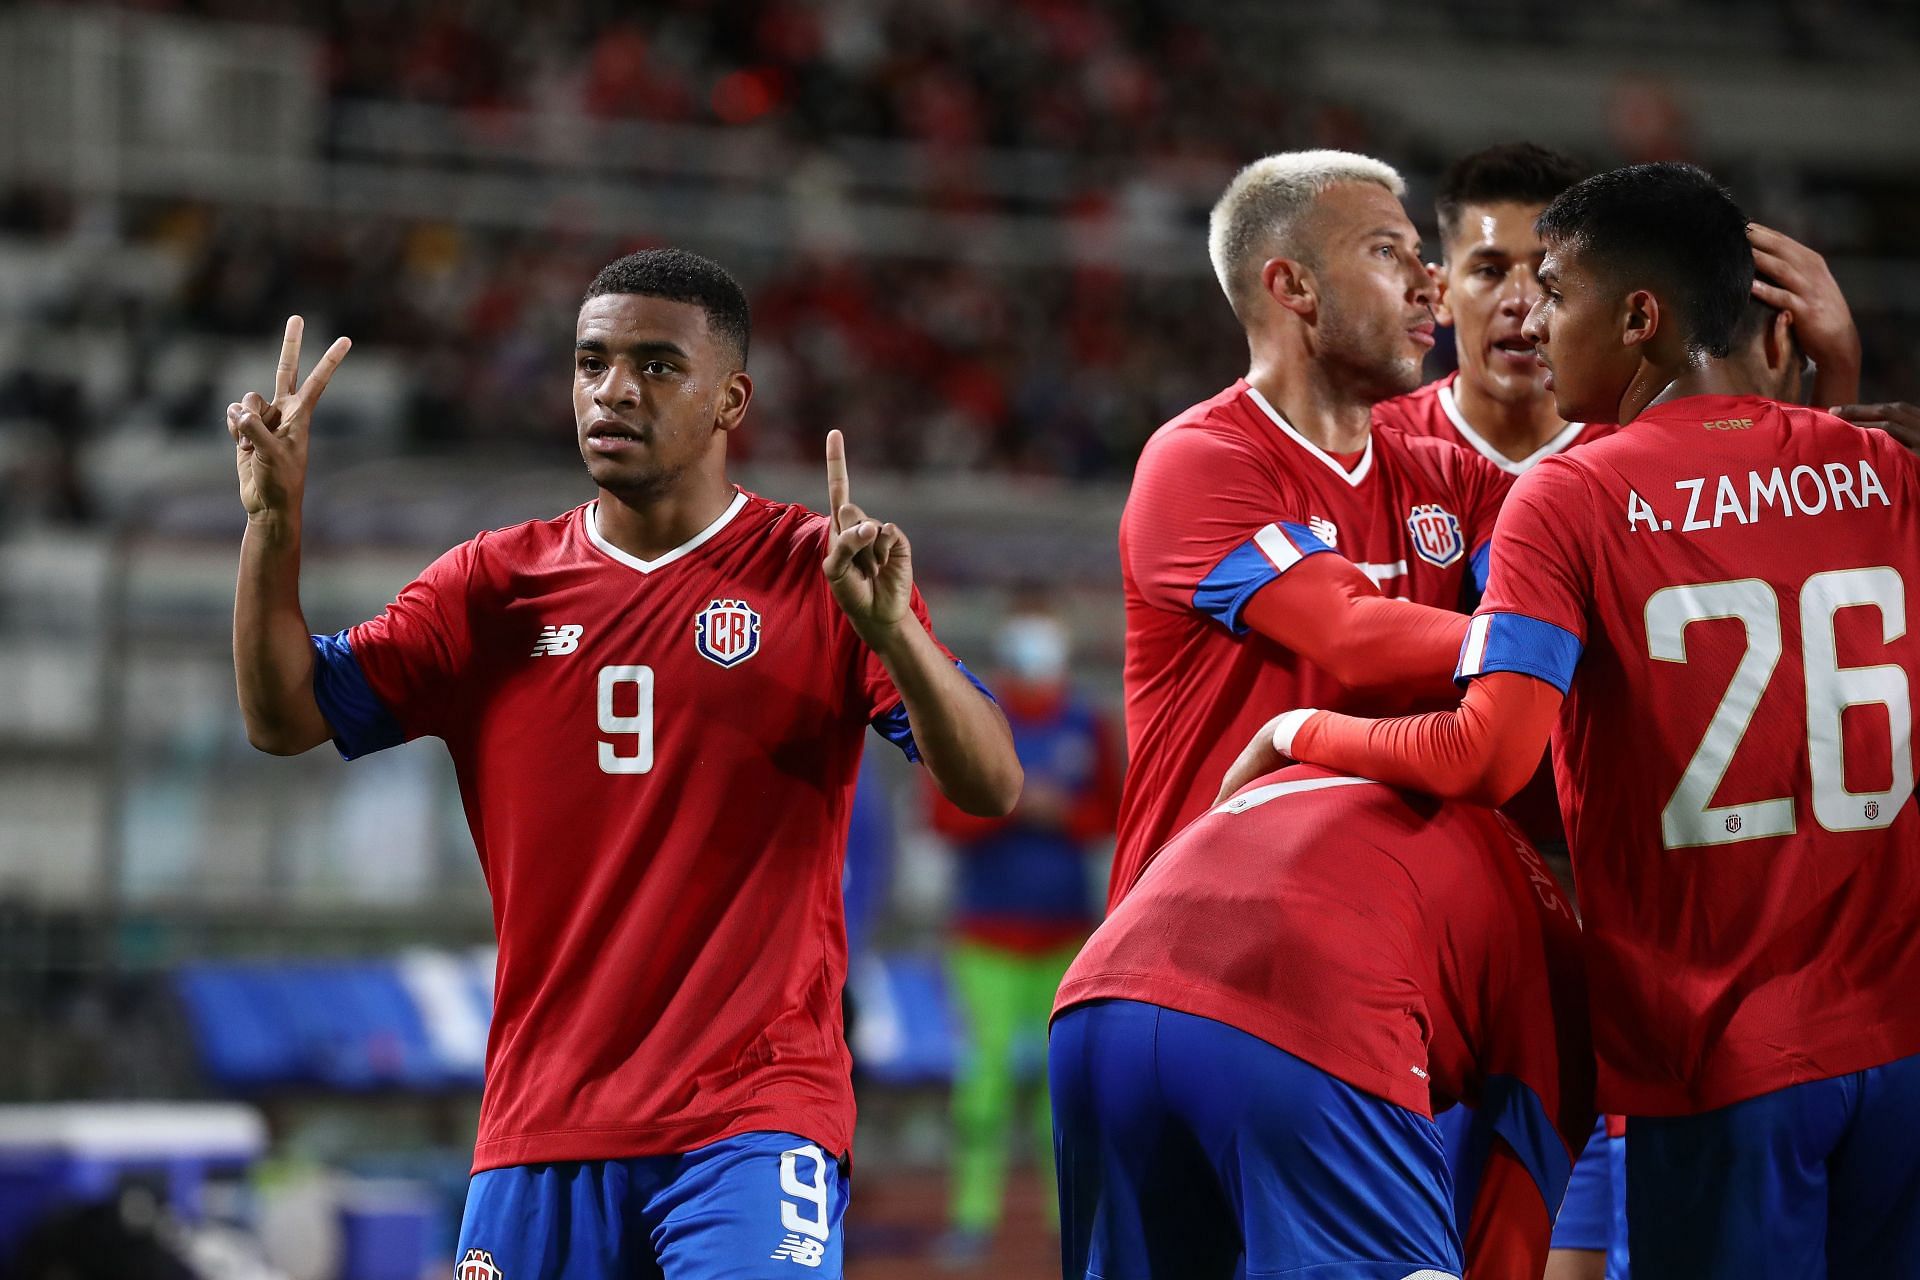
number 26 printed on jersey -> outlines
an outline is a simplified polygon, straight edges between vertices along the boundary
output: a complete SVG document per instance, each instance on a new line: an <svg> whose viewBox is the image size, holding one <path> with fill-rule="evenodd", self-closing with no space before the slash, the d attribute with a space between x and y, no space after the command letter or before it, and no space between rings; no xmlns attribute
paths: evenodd
<svg viewBox="0 0 1920 1280"><path fill-rule="evenodd" d="M1893 567L1825 571L1808 578L1799 592L1801 645L1805 679L1807 740L1814 820L1825 830L1841 833L1890 826L1914 786L1909 678L1898 664L1840 667L1833 618L1843 607L1870 607L1879 614L1882 643L1890 643L1907 633L1904 580ZM1769 584L1756 578L1665 588L1648 598L1645 617L1650 658L1686 663L1686 628L1696 620L1736 618L1746 631L1746 647L1707 729L1662 813L1663 846L1670 850L1794 834L1798 821L1792 796L1721 806L1711 804L1769 684L1783 651L1778 595ZM1851 792L1845 786L1843 715L1849 706L1884 705L1890 730L1891 785L1885 791Z"/></svg>

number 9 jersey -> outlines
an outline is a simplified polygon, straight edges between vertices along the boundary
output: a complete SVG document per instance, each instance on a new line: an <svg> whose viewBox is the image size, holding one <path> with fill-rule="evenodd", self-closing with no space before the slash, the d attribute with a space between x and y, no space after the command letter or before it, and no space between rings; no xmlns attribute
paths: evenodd
<svg viewBox="0 0 1920 1280"><path fill-rule="evenodd" d="M1618 434L1542 463L1516 485L1496 524L1489 588L1462 650L1461 677L1520 671L1567 692L1554 742L1555 768L1584 918L1602 1108L1638 1116L1696 1114L1792 1085L1874 1067L1920 1049L1920 823L1913 804L1912 693L1920 657L1909 595L1920 586L1920 483L1915 460L1888 436L1818 412L1751 397L1694 396L1654 407Z"/></svg>
<svg viewBox="0 0 1920 1280"><path fill-rule="evenodd" d="M482 534L438 559L378 618L316 642L318 699L347 758L423 735L446 741L491 897L500 954L475 1168L683 1153L749 1130L799 1134L837 1155L848 1150L855 1115L839 1004L847 966L840 879L854 780L869 723L917 759L899 693L834 601L820 569L830 534L822 516L741 492L714 523L676 550L643 562L600 537L593 503L558 518Z"/></svg>

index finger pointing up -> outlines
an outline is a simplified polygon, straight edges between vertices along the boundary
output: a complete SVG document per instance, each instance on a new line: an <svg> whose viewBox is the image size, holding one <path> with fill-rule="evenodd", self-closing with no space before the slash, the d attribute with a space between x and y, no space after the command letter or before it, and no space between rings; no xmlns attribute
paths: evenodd
<svg viewBox="0 0 1920 1280"><path fill-rule="evenodd" d="M828 486L828 512L835 534L841 531L839 516L840 509L851 501L849 480L845 457L843 433L836 429L829 431L826 440L826 463Z"/></svg>
<svg viewBox="0 0 1920 1280"><path fill-rule="evenodd" d="M296 386L300 349L304 326L303 318L295 314L288 319L275 379L275 400L293 393Z"/></svg>

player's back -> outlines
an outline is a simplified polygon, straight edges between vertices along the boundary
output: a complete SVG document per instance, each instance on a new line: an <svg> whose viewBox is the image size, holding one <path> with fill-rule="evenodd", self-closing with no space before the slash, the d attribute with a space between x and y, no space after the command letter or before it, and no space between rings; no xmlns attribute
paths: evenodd
<svg viewBox="0 0 1920 1280"><path fill-rule="evenodd" d="M1496 554L1494 580L1463 654L1463 671L1527 668L1483 660L1506 612L1554 624L1531 635L1542 669L1577 664L1554 747L1588 936L1603 1103L1611 1110L1653 1115L1698 1112L1805 1080L1843 1074L1919 1050L1920 868L1911 741L1911 688L1920 669L1920 637L1910 626L1909 584L1920 585L1920 524L1915 461L1890 439L1821 413L1750 397L1701 396L1654 407L1622 433L1546 463L1517 487L1502 518L1502 539L1527 566L1507 578Z"/></svg>
<svg viewBox="0 0 1920 1280"><path fill-rule="evenodd" d="M1571 911L1535 851L1491 810L1414 795L1310 766L1294 766L1266 778L1190 824L1161 851L1074 962L1060 988L1056 1009L1102 997L1141 1000L1229 1023L1271 1042L1355 1086L1425 1114L1431 1085L1454 1097L1476 1097L1481 1078L1494 1070L1531 1078L1546 1074L1492 1053L1502 1021L1516 1023L1513 1042L1532 1041L1541 1061L1553 1062L1555 1036L1536 1034L1556 992L1576 1027L1584 1024L1578 977L1578 931ZM1556 1079L1528 1079L1550 1108L1559 1091Z"/></svg>

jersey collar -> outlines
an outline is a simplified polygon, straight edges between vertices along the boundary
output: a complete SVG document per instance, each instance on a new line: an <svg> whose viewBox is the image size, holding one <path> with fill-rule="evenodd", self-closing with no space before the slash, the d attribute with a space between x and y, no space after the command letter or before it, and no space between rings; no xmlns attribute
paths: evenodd
<svg viewBox="0 0 1920 1280"><path fill-rule="evenodd" d="M1544 458L1560 452L1575 442L1584 429L1585 423L1571 423L1525 458L1518 460L1511 459L1483 438L1468 422L1460 410L1454 392L1454 382L1450 378L1438 388L1437 397L1443 411L1467 444L1502 470L1513 475L1523 474Z"/></svg>
<svg viewBox="0 0 1920 1280"><path fill-rule="evenodd" d="M1370 473L1373 457L1373 433L1369 431L1365 448L1359 461L1350 471L1338 460L1298 432L1268 401L1258 389L1248 384L1246 390L1248 396L1285 435L1324 464L1336 475L1352 487L1358 487Z"/></svg>
<svg viewBox="0 0 1920 1280"><path fill-rule="evenodd" d="M652 560L644 560L620 549L604 538L598 527L598 501L590 503L585 512L584 524L590 541L609 557L644 574L650 573L688 555L713 538L733 520L747 503L747 494L740 490L721 515L689 540Z"/></svg>

